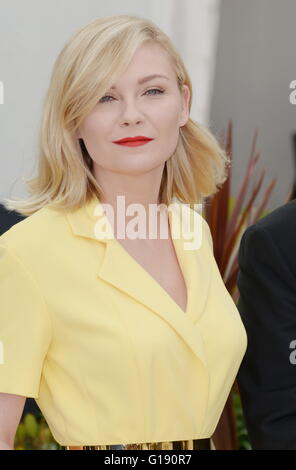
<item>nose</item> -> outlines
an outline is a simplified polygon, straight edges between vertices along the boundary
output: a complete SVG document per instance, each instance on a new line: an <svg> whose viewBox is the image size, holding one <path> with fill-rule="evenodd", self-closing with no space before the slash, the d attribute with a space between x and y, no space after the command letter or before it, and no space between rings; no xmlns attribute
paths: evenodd
<svg viewBox="0 0 296 470"><path fill-rule="evenodd" d="M120 120L121 121L121 125L131 125L140 123L143 119L142 113L139 108L134 102L130 101L129 102L124 105L123 104L123 109L122 114Z"/></svg>

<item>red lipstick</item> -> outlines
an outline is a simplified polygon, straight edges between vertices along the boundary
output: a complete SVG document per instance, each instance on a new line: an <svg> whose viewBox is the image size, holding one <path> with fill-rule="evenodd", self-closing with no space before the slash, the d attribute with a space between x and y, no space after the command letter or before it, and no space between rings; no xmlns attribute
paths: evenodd
<svg viewBox="0 0 296 470"><path fill-rule="evenodd" d="M129 146L132 147L146 144L147 143L153 139L143 136L137 136L133 137L129 137L118 140L112 142L121 145Z"/></svg>

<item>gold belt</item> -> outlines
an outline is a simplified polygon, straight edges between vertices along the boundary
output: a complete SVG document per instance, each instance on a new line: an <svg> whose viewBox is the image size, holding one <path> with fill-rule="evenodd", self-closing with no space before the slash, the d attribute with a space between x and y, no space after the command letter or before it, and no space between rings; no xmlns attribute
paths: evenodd
<svg viewBox="0 0 296 470"><path fill-rule="evenodd" d="M61 450L211 450L211 438L207 438L205 439L199 439L179 441L154 442L150 443L119 444L117 445L94 445L72 446L61 446Z"/></svg>

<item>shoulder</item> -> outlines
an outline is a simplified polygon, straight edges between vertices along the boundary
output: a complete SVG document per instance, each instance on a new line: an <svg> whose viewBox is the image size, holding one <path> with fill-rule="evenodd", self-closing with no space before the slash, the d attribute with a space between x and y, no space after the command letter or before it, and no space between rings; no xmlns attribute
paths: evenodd
<svg viewBox="0 0 296 470"><path fill-rule="evenodd" d="M270 233L274 237L276 237L283 234L283 232L292 231L296 230L296 199L295 199L277 208L259 220L254 224L247 228L248 233L249 232L258 230L263 229Z"/></svg>
<svg viewBox="0 0 296 470"><path fill-rule="evenodd" d="M276 249L279 255L286 260L287 264L292 265L295 272L296 272L296 259L295 242L294 242L296 230L296 200L292 200L276 209L271 212L246 229L242 236L241 251L243 250L249 254L251 250L255 252L262 249L266 253L268 249L273 251Z"/></svg>
<svg viewBox="0 0 296 470"><path fill-rule="evenodd" d="M180 211L182 211L182 220L190 233L186 236L192 235L193 231L196 238L196 243L198 247L209 247L212 252L213 250L213 241L211 231L208 223L203 213L203 204L196 204L195 208L190 207L190 205L183 203L179 201L176 201L180 207Z"/></svg>
<svg viewBox="0 0 296 470"><path fill-rule="evenodd" d="M45 206L33 214L16 223L12 226L0 236L0 246L6 246L18 254L32 252L38 253L45 249L48 243L60 233L61 228L65 223L65 219L64 212L56 210L49 206Z"/></svg>
<svg viewBox="0 0 296 470"><path fill-rule="evenodd" d="M0 235L7 231L10 227L22 220L24 219L24 216L15 211L11 211L7 210L0 202Z"/></svg>

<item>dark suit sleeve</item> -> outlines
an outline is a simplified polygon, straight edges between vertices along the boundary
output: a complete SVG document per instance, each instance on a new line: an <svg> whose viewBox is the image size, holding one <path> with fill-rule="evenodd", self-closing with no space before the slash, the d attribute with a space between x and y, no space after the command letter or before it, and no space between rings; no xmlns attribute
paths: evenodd
<svg viewBox="0 0 296 470"><path fill-rule="evenodd" d="M247 350L240 367L237 378L245 418L250 441L253 449L296 449L296 365L292 359L295 355L295 348L290 348L296 338L296 278L286 258L296 257L296 247L288 253L288 257L283 257L283 245L277 246L266 228L251 226L245 232L242 238L239 251L239 265L240 269L237 280L240 296L238 308L248 336L248 343Z"/></svg>

